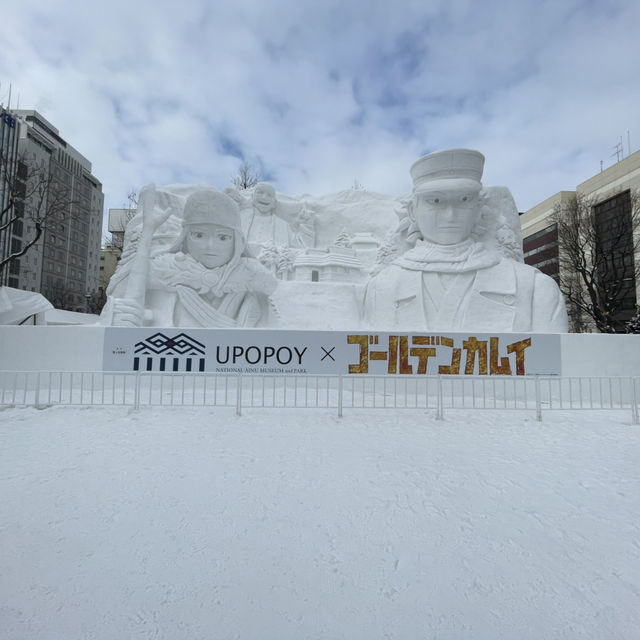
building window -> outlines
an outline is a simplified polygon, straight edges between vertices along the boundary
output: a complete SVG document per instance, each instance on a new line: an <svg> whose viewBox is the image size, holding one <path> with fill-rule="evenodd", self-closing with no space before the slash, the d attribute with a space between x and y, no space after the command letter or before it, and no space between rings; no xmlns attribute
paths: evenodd
<svg viewBox="0 0 640 640"><path fill-rule="evenodd" d="M558 225L554 224L523 239L524 262L539 269L546 274L557 280L559 277L559 250L557 226Z"/></svg>
<svg viewBox="0 0 640 640"><path fill-rule="evenodd" d="M597 241L596 246L597 258L602 267L600 271L601 286L611 292L616 310L612 315L614 322L621 326L631 318L635 310L636 299L632 207L630 190L628 190L598 204L594 208Z"/></svg>

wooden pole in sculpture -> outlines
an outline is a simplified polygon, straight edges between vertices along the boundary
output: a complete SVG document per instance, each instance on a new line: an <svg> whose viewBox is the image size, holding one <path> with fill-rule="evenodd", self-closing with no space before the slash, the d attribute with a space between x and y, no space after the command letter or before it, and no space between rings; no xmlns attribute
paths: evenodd
<svg viewBox="0 0 640 640"><path fill-rule="evenodd" d="M141 190L138 206L142 214L142 227L140 237L132 263L127 283L124 304L128 303L140 309L140 313L144 314L146 290L151 258L151 246L154 233L158 228L169 216L172 208L156 209L157 195L155 185L149 184ZM130 320L131 314L124 306L122 310L114 313L114 326L137 326Z"/></svg>

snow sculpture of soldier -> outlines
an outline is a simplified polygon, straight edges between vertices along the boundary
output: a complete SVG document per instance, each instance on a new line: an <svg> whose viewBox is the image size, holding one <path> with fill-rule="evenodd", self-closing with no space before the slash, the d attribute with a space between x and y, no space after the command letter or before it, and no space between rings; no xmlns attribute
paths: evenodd
<svg viewBox="0 0 640 640"><path fill-rule="evenodd" d="M555 280L511 256L521 254L515 246L510 228L491 208L491 195L481 182L485 156L475 150L454 149L433 153L418 160L410 169L413 185L404 233L411 248L397 257L369 280L365 293L363 313L365 328L380 330L523 332L567 332L567 315L563 299Z"/></svg>

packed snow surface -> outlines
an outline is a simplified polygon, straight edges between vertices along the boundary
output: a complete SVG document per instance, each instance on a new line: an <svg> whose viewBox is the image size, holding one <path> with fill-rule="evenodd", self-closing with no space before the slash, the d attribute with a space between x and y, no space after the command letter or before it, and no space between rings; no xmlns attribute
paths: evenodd
<svg viewBox="0 0 640 640"><path fill-rule="evenodd" d="M449 412L438 422L431 411L349 410L342 419L325 410L252 410L239 417L228 409L55 408L43 410L12 408L0 412L0 637L5 640L74 639L357 639L637 639L640 635L640 430L625 412L547 412L539 424L532 412Z"/></svg>

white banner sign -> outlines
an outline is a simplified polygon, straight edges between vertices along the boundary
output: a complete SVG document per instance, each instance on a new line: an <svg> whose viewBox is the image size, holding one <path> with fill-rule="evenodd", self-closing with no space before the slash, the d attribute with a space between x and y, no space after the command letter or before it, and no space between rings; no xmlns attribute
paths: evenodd
<svg viewBox="0 0 640 640"><path fill-rule="evenodd" d="M379 332L289 331L246 329L194 329L120 328L112 327L105 330L103 369L109 371L237 373L242 374L385 375L492 375L511 376L534 375L559 375L561 370L560 336L556 334L383 333Z"/></svg>

